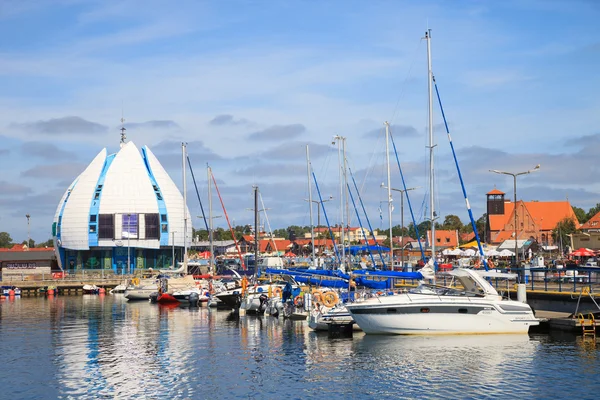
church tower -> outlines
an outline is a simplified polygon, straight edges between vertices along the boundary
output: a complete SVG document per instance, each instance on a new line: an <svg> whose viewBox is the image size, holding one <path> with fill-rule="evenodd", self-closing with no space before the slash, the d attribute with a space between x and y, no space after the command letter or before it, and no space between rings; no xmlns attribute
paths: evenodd
<svg viewBox="0 0 600 400"><path fill-rule="evenodd" d="M487 198L486 225L485 239L486 243L491 243L490 222L490 215L504 215L505 211L505 198L504 200L505 193L495 188L486 194Z"/></svg>

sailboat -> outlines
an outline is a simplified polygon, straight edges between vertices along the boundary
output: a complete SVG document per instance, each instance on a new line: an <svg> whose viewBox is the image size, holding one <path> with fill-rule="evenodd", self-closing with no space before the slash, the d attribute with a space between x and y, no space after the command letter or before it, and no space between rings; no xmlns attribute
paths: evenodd
<svg viewBox="0 0 600 400"><path fill-rule="evenodd" d="M406 293L375 297L345 306L357 323L366 334L481 334L504 333L527 333L530 327L539 324L528 304L503 298L489 282L486 278L514 278L517 274L506 274L489 271L478 271L460 268L449 272L452 282L450 286L445 287L423 283ZM432 86L433 78L431 66L430 31L426 31L425 38L427 46L429 110L428 127L429 133L430 215L432 226L432 238L434 238L435 222L433 168L433 120L432 116L433 100ZM435 240L431 242L431 256L425 267L418 272L425 278L435 278ZM468 200L463 186L467 207L470 211Z"/></svg>

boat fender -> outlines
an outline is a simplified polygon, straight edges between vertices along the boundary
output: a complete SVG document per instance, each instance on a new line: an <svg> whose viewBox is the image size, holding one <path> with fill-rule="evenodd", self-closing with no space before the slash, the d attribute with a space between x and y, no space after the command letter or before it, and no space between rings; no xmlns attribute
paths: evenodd
<svg viewBox="0 0 600 400"><path fill-rule="evenodd" d="M191 292L189 296L189 300L190 306L198 306L199 301L199 297L198 293L194 292Z"/></svg>

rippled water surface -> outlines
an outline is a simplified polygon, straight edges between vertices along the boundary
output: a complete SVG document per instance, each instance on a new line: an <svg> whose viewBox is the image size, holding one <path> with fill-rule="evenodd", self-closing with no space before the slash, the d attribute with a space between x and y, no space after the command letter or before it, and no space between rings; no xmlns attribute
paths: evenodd
<svg viewBox="0 0 600 400"><path fill-rule="evenodd" d="M85 296L47 298L26 298L0 301L0 391L2 398L141 398L198 399L215 398L458 398L462 399L501 398L560 398L593 399L600 393L600 343L569 335L533 335L414 337L367 336L361 333L345 339L329 339L326 334L315 334L302 322L283 321L270 317L238 317L229 312L210 309L167 308L145 302L129 303L119 296Z"/></svg>

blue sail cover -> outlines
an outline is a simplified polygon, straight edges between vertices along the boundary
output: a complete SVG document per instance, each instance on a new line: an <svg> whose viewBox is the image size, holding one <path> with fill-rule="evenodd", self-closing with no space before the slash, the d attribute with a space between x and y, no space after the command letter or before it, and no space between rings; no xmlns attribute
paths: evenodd
<svg viewBox="0 0 600 400"><path fill-rule="evenodd" d="M352 273L354 275L359 275L372 276L392 278L407 279L415 279L420 280L424 279L422 274L419 272L408 272L390 271L368 270L362 270L353 270Z"/></svg>
<svg viewBox="0 0 600 400"><path fill-rule="evenodd" d="M293 277L297 282L328 287L339 288L345 288L349 286L350 275L337 270L320 270L298 269L294 270L274 269L267 268L266 274L288 275ZM352 278L357 285L366 287L372 289L387 289L392 287L393 283L390 278L413 279L423 279L423 276L418 272L409 273L405 272L362 270L354 270ZM323 277L330 277L335 279L328 279ZM366 275L364 276L355 276L357 275ZM380 278L376 280L371 278Z"/></svg>
<svg viewBox="0 0 600 400"><path fill-rule="evenodd" d="M361 252L371 252L371 253L380 251L383 252L389 252L390 250L391 249L383 246L375 245L353 245L355 246L350 246L346 248L348 252L352 255L355 255Z"/></svg>

